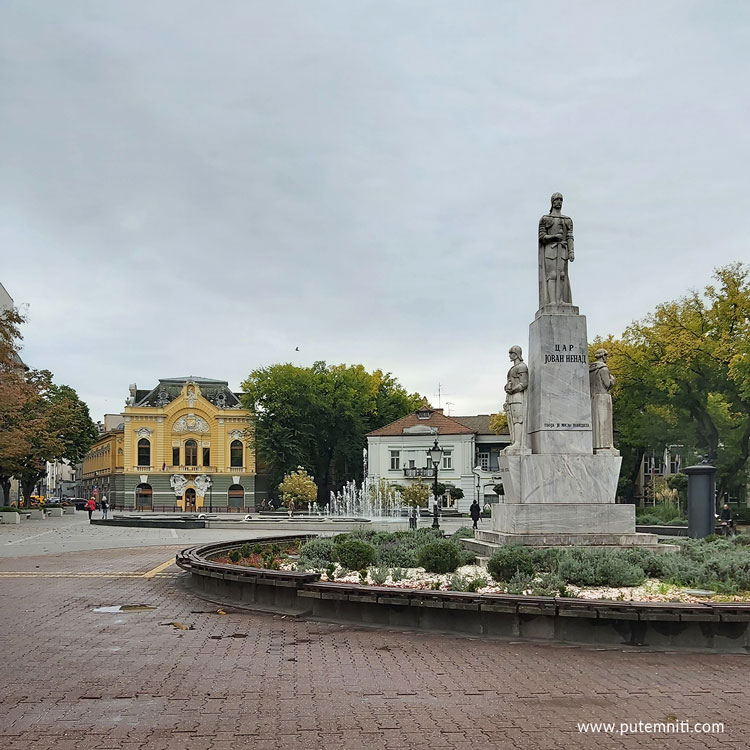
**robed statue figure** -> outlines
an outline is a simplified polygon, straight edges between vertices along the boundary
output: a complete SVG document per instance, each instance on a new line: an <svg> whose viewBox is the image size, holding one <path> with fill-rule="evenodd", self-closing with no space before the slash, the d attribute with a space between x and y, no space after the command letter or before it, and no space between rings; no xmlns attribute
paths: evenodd
<svg viewBox="0 0 750 750"><path fill-rule="evenodd" d="M593 448L594 452L605 452L618 453L614 446L613 437L613 407L611 393L615 380L607 365L608 352L601 348L595 351L595 361L589 364L590 387L592 415L592 428Z"/></svg>
<svg viewBox="0 0 750 750"><path fill-rule="evenodd" d="M507 417L511 444L502 451L507 454L526 452L526 393L529 383L529 370L522 357L522 351L520 346L512 346L509 351L512 366L508 372L505 388L506 396L504 407Z"/></svg>
<svg viewBox="0 0 750 750"><path fill-rule="evenodd" d="M573 304L568 274L568 262L573 262L575 257L574 250L573 225L571 218L561 214L563 196L559 193L554 193L551 197L551 206L550 213L541 217L539 224L539 303L540 310L546 305L554 305Z"/></svg>

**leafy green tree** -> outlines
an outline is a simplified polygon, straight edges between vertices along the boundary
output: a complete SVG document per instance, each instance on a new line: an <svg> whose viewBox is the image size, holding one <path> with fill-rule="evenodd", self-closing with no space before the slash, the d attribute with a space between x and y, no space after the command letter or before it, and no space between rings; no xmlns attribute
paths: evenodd
<svg viewBox="0 0 750 750"><path fill-rule="evenodd" d="M370 374L360 365L328 365L324 362L315 362L312 367L300 367L290 364L279 364L254 370L243 384L244 404L253 414L255 425L255 444L260 460L268 469L273 487L277 485L283 476L299 465L307 468L318 478L318 502L327 503L331 490L339 488L347 479L363 479L363 449L366 445L366 434L416 409L422 399L418 394L408 394L391 375L378 370Z"/></svg>
<svg viewBox="0 0 750 750"><path fill-rule="evenodd" d="M715 270L716 283L707 286L703 293L693 292L678 300L659 305L652 314L630 326L619 341L612 338L595 341L592 348L605 347L609 352L609 366L616 379L613 393L615 425L624 459L621 487L626 483L632 488L644 451L650 448L661 451L666 444L677 443L711 458L717 465L717 487L719 494L744 495L750 443L750 268L737 263Z"/></svg>

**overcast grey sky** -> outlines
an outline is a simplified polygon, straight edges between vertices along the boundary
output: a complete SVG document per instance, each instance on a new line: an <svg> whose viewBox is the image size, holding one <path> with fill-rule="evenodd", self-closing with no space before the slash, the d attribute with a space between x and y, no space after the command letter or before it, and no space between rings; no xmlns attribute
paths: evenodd
<svg viewBox="0 0 750 750"><path fill-rule="evenodd" d="M0 1L0 279L17 303L29 305L23 357L33 367L47 367L88 401L93 418L122 409L129 382L152 388L159 378L191 374L228 379L235 389L254 367L285 361L355 363L391 371L407 389L435 398L439 381L452 414L494 413L502 402L509 345L528 343L528 326L537 307L537 222L558 189L575 224L577 258L570 271L574 302L588 318L589 337L620 332L659 303L705 285L715 266L749 258L747 235L747 167L750 162L750 3L717 1L548 2L365 0L130 0Z"/></svg>

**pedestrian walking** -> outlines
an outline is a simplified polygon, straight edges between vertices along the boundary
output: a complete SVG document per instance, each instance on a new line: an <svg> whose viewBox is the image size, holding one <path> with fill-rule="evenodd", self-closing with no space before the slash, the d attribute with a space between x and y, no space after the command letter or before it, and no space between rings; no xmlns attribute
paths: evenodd
<svg viewBox="0 0 750 750"><path fill-rule="evenodd" d="M417 529L417 510L415 506L410 513L409 520L409 529Z"/></svg>
<svg viewBox="0 0 750 750"><path fill-rule="evenodd" d="M86 503L84 507L88 511L89 521L91 521L93 512L96 508L96 502L92 496Z"/></svg>
<svg viewBox="0 0 750 750"><path fill-rule="evenodd" d="M473 522L473 529L478 529L477 523L480 517L481 509L477 500L475 499L470 507L470 516Z"/></svg>
<svg viewBox="0 0 750 750"><path fill-rule="evenodd" d="M288 511L290 520L293 516L295 506L293 500L290 500L288 504Z"/></svg>
<svg viewBox="0 0 750 750"><path fill-rule="evenodd" d="M108 512L109 508L109 504L105 494L100 501L100 507L102 515L102 520L107 520Z"/></svg>

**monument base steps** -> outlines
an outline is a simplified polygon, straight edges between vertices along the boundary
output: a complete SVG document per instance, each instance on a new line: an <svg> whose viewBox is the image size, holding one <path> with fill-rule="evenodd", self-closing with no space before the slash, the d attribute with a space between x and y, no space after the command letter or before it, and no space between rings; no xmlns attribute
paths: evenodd
<svg viewBox="0 0 750 750"><path fill-rule="evenodd" d="M466 538L461 541L467 548L477 554L479 563L484 565L496 550L505 545L514 544L536 549L555 547L570 547L596 549L609 549L638 548L662 554L678 551L679 546L672 544L659 544L657 535L636 533L624 534L599 534L595 533L563 534L515 534L487 531L477 531L474 539Z"/></svg>

